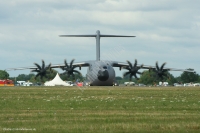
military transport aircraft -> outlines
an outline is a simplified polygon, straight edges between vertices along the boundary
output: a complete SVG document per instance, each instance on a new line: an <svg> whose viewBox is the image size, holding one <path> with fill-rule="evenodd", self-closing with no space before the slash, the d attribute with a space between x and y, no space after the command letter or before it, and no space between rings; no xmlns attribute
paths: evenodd
<svg viewBox="0 0 200 133"><path fill-rule="evenodd" d="M97 29L96 34L88 35L60 35L60 37L95 37L96 39L96 60L77 62L74 63L74 59L69 63L68 64L66 60L64 60L64 64L60 64L52 65L50 64L46 66L44 61L42 59L42 66L41 66L34 62L35 66L33 67L12 68L6 70L15 70L32 69L32 72L37 72L36 77L40 76L41 78L43 77L47 77L47 70L53 68L61 68L67 76L74 76L75 73L80 74L82 74L78 71L74 69L78 67L81 71L81 67L88 67L86 78L87 83L92 86L110 86L115 84L115 71L113 67L119 67L120 70L123 69L129 70L122 75L125 76L129 75L130 80L131 80L133 75L136 79L137 77L138 79L137 74L143 74L137 70L142 69L147 69L152 70L155 74L157 78L161 78L162 79L167 76L166 72L169 71L178 71L195 72L192 70L182 69L168 68L164 68L165 64L167 63L163 63L160 68L157 61L155 65L156 66L145 65L141 64L137 64L137 60L135 58L135 61L133 65L130 61L127 61L127 63L116 61L100 60L100 38L103 37L136 37L134 36L114 35L108 35L100 34L100 33L99 29L98 31Z"/></svg>

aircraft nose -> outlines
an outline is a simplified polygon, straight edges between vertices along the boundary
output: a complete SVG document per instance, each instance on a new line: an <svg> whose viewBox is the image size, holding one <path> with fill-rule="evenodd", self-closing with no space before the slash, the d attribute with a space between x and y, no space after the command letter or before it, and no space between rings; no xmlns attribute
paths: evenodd
<svg viewBox="0 0 200 133"><path fill-rule="evenodd" d="M109 76L109 74L107 70L104 71L100 70L98 71L98 75L97 75L99 80L101 81L105 81L108 80Z"/></svg>

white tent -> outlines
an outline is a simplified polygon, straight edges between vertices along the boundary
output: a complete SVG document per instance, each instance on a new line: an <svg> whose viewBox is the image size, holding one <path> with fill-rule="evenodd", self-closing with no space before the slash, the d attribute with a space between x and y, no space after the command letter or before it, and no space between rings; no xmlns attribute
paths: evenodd
<svg viewBox="0 0 200 133"><path fill-rule="evenodd" d="M60 77L58 73L57 74L53 80L45 82L44 85L47 86L54 86L58 85L69 86L73 86L73 84L70 84L63 81Z"/></svg>

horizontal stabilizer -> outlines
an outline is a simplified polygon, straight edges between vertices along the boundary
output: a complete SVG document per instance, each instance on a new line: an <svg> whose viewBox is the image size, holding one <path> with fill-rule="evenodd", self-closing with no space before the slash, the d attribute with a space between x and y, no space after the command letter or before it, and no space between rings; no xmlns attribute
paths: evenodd
<svg viewBox="0 0 200 133"><path fill-rule="evenodd" d="M132 36L120 35L105 35L101 34L100 37L135 37L137 36Z"/></svg>
<svg viewBox="0 0 200 133"><path fill-rule="evenodd" d="M58 35L61 37L96 37L96 35Z"/></svg>
<svg viewBox="0 0 200 133"><path fill-rule="evenodd" d="M96 39L96 60L99 61L100 61L100 38L103 37L137 37L135 36L120 35L108 35L100 34L100 31L98 30L97 29L96 34L90 35L92 34L88 35L59 35L59 37L95 37Z"/></svg>
<svg viewBox="0 0 200 133"><path fill-rule="evenodd" d="M95 37L98 35L59 35L59 37ZM98 36L103 37L135 37L137 36L132 36L118 35L105 35L101 34Z"/></svg>

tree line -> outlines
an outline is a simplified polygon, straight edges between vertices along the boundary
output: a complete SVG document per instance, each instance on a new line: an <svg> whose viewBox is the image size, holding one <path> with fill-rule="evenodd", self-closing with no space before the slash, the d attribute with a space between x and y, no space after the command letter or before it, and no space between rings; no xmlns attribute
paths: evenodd
<svg viewBox="0 0 200 133"><path fill-rule="evenodd" d="M29 81L35 83L40 82L38 83L43 83L46 81L52 80L56 75L58 73L56 70L52 69L50 73L47 76L47 78L40 79L40 77L35 78L36 75L34 73L26 74L20 74L16 77L10 77L8 72L4 71L5 70L0 70L0 79L10 79L16 82L17 81ZM168 72L167 73L168 76L161 80L167 82L171 85L172 85L175 83L191 83L189 82L197 83L199 82L200 84L200 75L196 73L184 72L179 76L178 77L174 77L173 75ZM147 85L152 85L161 81L160 79L156 79L154 76L154 73L151 71L144 71L138 80L133 78L132 81L136 83L141 83ZM84 81L85 79L85 77L81 75L75 74L75 78L71 77L66 76L68 75L60 74L61 79L65 81L76 81L76 79L79 79L79 81ZM123 78L118 76L117 76L115 80L120 84L122 84L125 82L129 81L129 75Z"/></svg>
<svg viewBox="0 0 200 133"><path fill-rule="evenodd" d="M167 73L167 77L165 77L161 80L162 79L158 79L153 75L155 74L151 71L147 71L149 70L145 71L144 71L138 80L136 79L131 80L137 84L141 83L146 85L150 85L159 84L157 83L161 81L163 82L167 82L170 84L168 85L173 85L175 83L183 84L184 83L200 83L200 75L196 73L187 72L183 72L180 76L175 77L171 74L168 71ZM116 77L116 80L119 82L117 83L123 84L125 82L129 81L129 75L127 75L127 76L123 78L121 77Z"/></svg>
<svg viewBox="0 0 200 133"><path fill-rule="evenodd" d="M43 83L47 81L49 81L53 79L54 79L54 78L58 72L54 69L50 69L52 70L47 70L49 71L47 77L43 77L42 79L39 77L35 78L36 76L36 74L35 73L25 74L19 74L18 76L14 77L10 77L8 72L4 71L5 70L0 70L0 78L1 80L8 79L15 81L16 84L16 81L28 81L34 83ZM68 76L61 73L60 75L59 73L60 78L65 81L74 81L74 83L76 79L79 79L79 81L84 81L85 78L81 75L79 75L75 74L75 78L71 77L68 77Z"/></svg>

